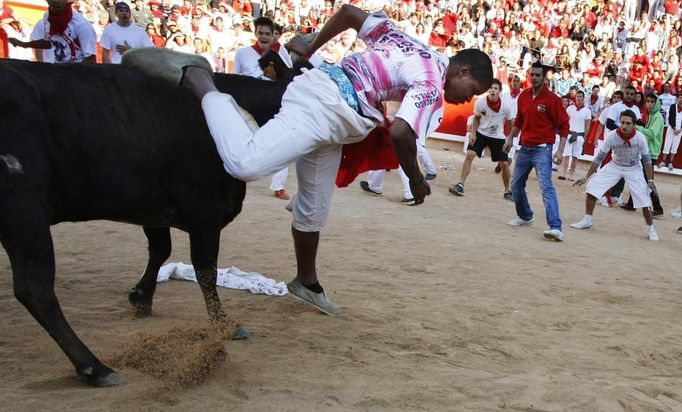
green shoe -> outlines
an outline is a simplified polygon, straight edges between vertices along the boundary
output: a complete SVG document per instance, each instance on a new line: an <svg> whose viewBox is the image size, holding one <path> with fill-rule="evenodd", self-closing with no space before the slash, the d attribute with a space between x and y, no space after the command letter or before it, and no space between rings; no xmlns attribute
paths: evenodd
<svg viewBox="0 0 682 412"><path fill-rule="evenodd" d="M320 311L331 316L339 316L342 312L340 308L336 306L329 300L324 292L320 293L316 293L310 290L300 283L297 278L287 284L288 290L292 296L300 300L313 306Z"/></svg>

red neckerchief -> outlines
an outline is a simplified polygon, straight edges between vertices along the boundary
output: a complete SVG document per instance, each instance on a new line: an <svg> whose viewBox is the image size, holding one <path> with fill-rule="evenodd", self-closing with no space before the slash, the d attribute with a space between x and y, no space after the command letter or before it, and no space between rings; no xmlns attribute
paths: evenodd
<svg viewBox="0 0 682 412"><path fill-rule="evenodd" d="M264 54L265 50L262 48L261 47L257 41L256 41L253 46L252 46L257 53L261 56Z"/></svg>
<svg viewBox="0 0 682 412"><path fill-rule="evenodd" d="M519 94L520 94L522 90L520 89L516 90L512 89L510 89L510 94L512 98L517 98Z"/></svg>
<svg viewBox="0 0 682 412"><path fill-rule="evenodd" d="M597 101L599 96L591 95L590 98L591 105L597 104L596 103Z"/></svg>
<svg viewBox="0 0 682 412"><path fill-rule="evenodd" d="M648 114L647 110L642 110L642 121L644 125L646 125L648 120Z"/></svg>
<svg viewBox="0 0 682 412"><path fill-rule="evenodd" d="M67 4L61 13L54 13L48 10L48 21L50 24L49 35L62 35L66 29L73 15L72 7L72 3L67 3Z"/></svg>
<svg viewBox="0 0 682 412"><path fill-rule="evenodd" d="M494 111L495 112L499 112L501 108L501 99L497 98L499 99L495 102L492 101L489 96L486 96L486 102L490 109Z"/></svg>
<svg viewBox="0 0 682 412"><path fill-rule="evenodd" d="M635 102L634 101L630 103L628 103L624 101L621 102L626 105L629 108L633 108L631 107L635 106Z"/></svg>
<svg viewBox="0 0 682 412"><path fill-rule="evenodd" d="M682 103L678 103L677 106L677 110L678 112L682 112Z"/></svg>
<svg viewBox="0 0 682 412"><path fill-rule="evenodd" d="M260 47L259 43L255 42L253 46L252 46L257 53L262 56L264 55L264 49ZM270 50L272 50L279 53L280 47L281 49L281 44L279 43L275 43L271 46Z"/></svg>
<svg viewBox="0 0 682 412"><path fill-rule="evenodd" d="M619 137L624 141L624 145L627 146L631 146L630 140L636 135L634 128L632 132L629 136L624 135L620 128L619 127L616 131Z"/></svg>
<svg viewBox="0 0 682 412"><path fill-rule="evenodd" d="M584 104L580 105L579 106L576 102L575 105L576 111L580 111L581 109L585 107Z"/></svg>

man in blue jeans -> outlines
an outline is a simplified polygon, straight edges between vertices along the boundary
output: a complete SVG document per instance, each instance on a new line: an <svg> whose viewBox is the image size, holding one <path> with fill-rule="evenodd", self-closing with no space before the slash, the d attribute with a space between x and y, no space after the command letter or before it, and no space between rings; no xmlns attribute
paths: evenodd
<svg viewBox="0 0 682 412"><path fill-rule="evenodd" d="M546 212L546 218L549 229L544 231L543 236L548 239L562 242L563 236L557 194L552 182L552 159L557 165L561 163L565 144L569 130L569 118L563 106L560 98L549 90L545 83L547 70L540 62L535 62L530 69L531 87L521 92L517 100L518 109L514 124L503 147L503 151L508 151L512 144L513 139L521 130L520 146L516 159L511 185L511 189L518 217L507 223L512 226L530 226L533 221L533 212L530 206L525 188L528 177L534 167L539 180ZM559 147L553 155L552 150L557 130L560 137Z"/></svg>

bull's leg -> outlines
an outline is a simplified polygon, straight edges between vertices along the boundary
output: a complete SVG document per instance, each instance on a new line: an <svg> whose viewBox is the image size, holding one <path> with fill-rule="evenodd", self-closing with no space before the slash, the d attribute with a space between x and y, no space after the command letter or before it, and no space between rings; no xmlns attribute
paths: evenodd
<svg viewBox="0 0 682 412"><path fill-rule="evenodd" d="M217 260L219 248L219 230L196 229L189 232L190 242L191 258L197 278L200 287L207 307L208 314L212 321L221 323L226 321L226 317L221 304L216 290L217 270Z"/></svg>
<svg viewBox="0 0 682 412"><path fill-rule="evenodd" d="M158 272L160 268L170 256L172 248L170 232L170 228L162 228L144 227L144 232L148 240L148 245L149 257L147 266L143 275L134 288L128 294L129 301L137 310L138 314L145 316L151 314L154 293L156 288Z"/></svg>
<svg viewBox="0 0 682 412"><path fill-rule="evenodd" d="M214 323L221 327L233 325L224 312L216 290L217 270L217 260L219 248L219 241L220 229L195 229L190 232L190 246L192 263L194 267L198 282L205 300L207 309L209 316ZM240 325L236 324L232 333L232 339L243 339L247 338L252 334Z"/></svg>
<svg viewBox="0 0 682 412"><path fill-rule="evenodd" d="M119 379L113 370L102 364L88 348L80 340L70 326L64 316L54 291L55 267L53 245L47 219L36 215L29 216L33 210L20 216L13 215L13 221L5 221L0 230L3 245L8 253L13 272L14 294L57 343L73 364L79 377L89 384L97 386L111 386L119 383ZM20 208L25 210L31 202L27 202Z"/></svg>

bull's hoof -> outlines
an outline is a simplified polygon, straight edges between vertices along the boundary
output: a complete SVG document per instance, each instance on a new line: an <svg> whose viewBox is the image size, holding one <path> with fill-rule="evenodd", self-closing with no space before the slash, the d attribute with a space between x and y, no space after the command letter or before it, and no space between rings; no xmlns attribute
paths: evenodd
<svg viewBox="0 0 682 412"><path fill-rule="evenodd" d="M231 340L242 340L250 338L253 334L250 332L240 324L237 324L234 329Z"/></svg>
<svg viewBox="0 0 682 412"><path fill-rule="evenodd" d="M108 387L117 386L122 382L115 372L106 366L102 366L98 368L92 367L88 367L80 371L77 371L78 377L88 385L96 387Z"/></svg>
<svg viewBox="0 0 682 412"><path fill-rule="evenodd" d="M128 299L132 306L135 307L138 316L142 316L145 317L151 315L152 309L152 304L151 300L147 299L141 289L134 288L129 292Z"/></svg>

